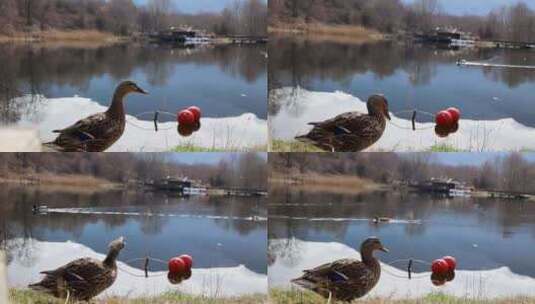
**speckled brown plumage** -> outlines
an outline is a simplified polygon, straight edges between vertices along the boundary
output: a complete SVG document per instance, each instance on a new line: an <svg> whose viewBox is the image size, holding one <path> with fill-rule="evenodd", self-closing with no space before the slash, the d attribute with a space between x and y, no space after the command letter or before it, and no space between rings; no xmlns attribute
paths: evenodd
<svg viewBox="0 0 535 304"><path fill-rule="evenodd" d="M125 81L118 86L113 96L112 103L106 112L95 114L83 119L64 129L52 131L55 133L59 133L58 137L52 142L44 144L45 146L61 152L102 152L106 150L110 147L121 137L125 130L126 120L123 99L130 93L135 93L148 94L133 82L129 81Z"/></svg>
<svg viewBox="0 0 535 304"><path fill-rule="evenodd" d="M333 299L340 301L350 302L355 299L362 297L374 288L380 279L381 270L379 261L373 255L373 251L378 250L388 252L377 238L371 237L364 241L361 246L361 250L362 261L355 259L342 259L322 265L313 269L304 271L304 275L299 278L292 280L292 282L302 287L313 291L328 299L331 294Z"/></svg>
<svg viewBox="0 0 535 304"><path fill-rule="evenodd" d="M82 301L88 301L108 288L115 282L117 275L117 268L116 259L119 253L124 247L124 240L122 237L110 243L110 248L107 257L102 261L90 258L84 258L78 259L54 270L40 272L46 276L38 283L29 285L30 288L40 292L44 292L59 298L67 298L68 295L70 299Z"/></svg>
<svg viewBox="0 0 535 304"><path fill-rule="evenodd" d="M308 134L296 137L297 140L311 144L324 150L330 152L356 152L361 151L369 147L378 141L384 133L386 126L386 118L390 119L388 111L388 101L381 95L372 95L367 101L368 114L356 112L349 112L341 114L331 119L321 122L309 123L314 126Z"/></svg>

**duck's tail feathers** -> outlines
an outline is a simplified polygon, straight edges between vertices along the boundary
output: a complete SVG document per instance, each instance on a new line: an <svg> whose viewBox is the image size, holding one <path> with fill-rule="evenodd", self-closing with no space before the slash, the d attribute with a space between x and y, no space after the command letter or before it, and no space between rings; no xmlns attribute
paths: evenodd
<svg viewBox="0 0 535 304"><path fill-rule="evenodd" d="M295 140L305 143L310 143L314 142L307 136L309 135L300 135L302 136L297 136L296 135Z"/></svg>
<svg viewBox="0 0 535 304"><path fill-rule="evenodd" d="M292 283L297 285L306 289L312 290L316 290L318 287L316 282L314 282L302 277L298 278L291 280Z"/></svg>

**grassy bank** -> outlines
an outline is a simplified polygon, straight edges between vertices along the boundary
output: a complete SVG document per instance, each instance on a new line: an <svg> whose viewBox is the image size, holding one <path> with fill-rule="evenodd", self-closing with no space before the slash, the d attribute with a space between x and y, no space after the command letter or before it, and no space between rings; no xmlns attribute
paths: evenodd
<svg viewBox="0 0 535 304"><path fill-rule="evenodd" d="M310 39L319 40L343 42L349 43L354 42L361 43L359 42L375 41L384 39L384 35L375 30L355 25L338 25L334 24L312 23L296 22L294 23L277 23L268 27L268 32L273 34L284 35L296 35L305 36Z"/></svg>
<svg viewBox="0 0 535 304"><path fill-rule="evenodd" d="M108 33L95 30L49 30L45 31L23 32L15 32L9 35L0 35L0 42L74 42L72 43L83 42L87 43L96 42L103 43L101 42L113 43L123 41L126 37L121 37Z"/></svg>
<svg viewBox="0 0 535 304"><path fill-rule="evenodd" d="M297 141L289 141L277 140L273 140L271 144L271 152L326 152L316 147L309 144L304 143Z"/></svg>
<svg viewBox="0 0 535 304"><path fill-rule="evenodd" d="M431 294L423 298L417 299L395 300L384 298L379 298L361 299L353 302L355 303L368 304L506 304L510 303L525 304L535 304L535 298L514 298L487 300L483 299L459 298L439 293ZM270 303L275 304L325 304L326 300L319 296L311 292L294 289L295 290L282 290L276 289L270 291Z"/></svg>
<svg viewBox="0 0 535 304"><path fill-rule="evenodd" d="M177 303L200 304L232 304L230 303L242 304L267 303L267 297L264 295L255 295L227 298L220 298L220 299L186 295L172 292L174 293L167 293L157 297L152 297L132 299L116 297L102 298L91 302L95 304L166 304ZM30 290L10 289L10 304L64 304L65 300L59 300Z"/></svg>
<svg viewBox="0 0 535 304"><path fill-rule="evenodd" d="M205 147L198 146L191 144L186 144L182 145L176 146L170 152L266 152L266 146L256 146L248 148L233 148L231 147L227 148Z"/></svg>
<svg viewBox="0 0 535 304"><path fill-rule="evenodd" d="M273 172L270 176L269 182L273 187L282 186L290 184L293 188L313 192L320 192L343 193L353 194L380 190L387 186L378 184L370 180L361 178L357 176L308 173L292 173L286 174L277 172Z"/></svg>

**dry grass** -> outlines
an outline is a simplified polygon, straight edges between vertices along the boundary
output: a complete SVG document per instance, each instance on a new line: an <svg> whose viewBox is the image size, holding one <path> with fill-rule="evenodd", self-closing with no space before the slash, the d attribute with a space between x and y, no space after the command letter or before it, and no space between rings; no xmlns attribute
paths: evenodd
<svg viewBox="0 0 535 304"><path fill-rule="evenodd" d="M263 295L255 295L227 298L212 298L197 296L193 296L172 292L170 292L157 297L151 297L131 299L122 297L111 297L94 300L90 303L101 304L169 304L173 303L202 304L229 304L233 303L240 304L252 304L267 303L267 296ZM65 300L59 300L30 290L10 289L10 296L11 304L64 304ZM76 303L77 304L83 302L69 302L72 304Z"/></svg>
<svg viewBox="0 0 535 304"><path fill-rule="evenodd" d="M116 36L112 34L95 30L50 30L46 31L39 31L27 33L25 32L17 32L10 35L0 35L0 42L59 42L82 43L114 43L123 40L124 38Z"/></svg>
<svg viewBox="0 0 535 304"><path fill-rule="evenodd" d="M316 23L309 23L297 22L295 23L278 23L268 28L269 33L281 35L302 35L309 39L320 41L331 41L343 43L360 43L380 40L384 39L384 35L372 29L354 25L339 25Z"/></svg>
<svg viewBox="0 0 535 304"><path fill-rule="evenodd" d="M502 299L493 299L489 300L483 299L458 298L439 293L435 293L419 299L394 300L386 298L376 298L360 299L352 303L369 304L506 304L510 303L527 304L535 304L535 298L525 298L521 297ZM270 303L275 304L325 304L326 300L319 296L311 292L295 289L287 290L274 289L270 291Z"/></svg>
<svg viewBox="0 0 535 304"><path fill-rule="evenodd" d="M6 177L0 178L0 183L26 184L28 185L45 186L49 189L55 187L59 190L66 191L72 189L78 191L82 189L89 191L98 189L103 190L108 190L120 188L121 184L114 183L104 179L102 179L87 175L57 175L45 173L39 174L32 174L18 175L12 174Z"/></svg>
<svg viewBox="0 0 535 304"><path fill-rule="evenodd" d="M361 178L357 176L308 173L303 174L295 173L285 174L276 172L271 174L269 181L270 185L279 186L291 184L293 188L313 192L320 192L341 193L354 194L379 190L382 188L382 185L376 183L370 180Z"/></svg>

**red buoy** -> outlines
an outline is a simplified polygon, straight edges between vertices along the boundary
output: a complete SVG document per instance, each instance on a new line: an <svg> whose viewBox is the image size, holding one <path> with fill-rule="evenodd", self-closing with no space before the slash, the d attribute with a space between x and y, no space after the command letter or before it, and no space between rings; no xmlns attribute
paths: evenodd
<svg viewBox="0 0 535 304"><path fill-rule="evenodd" d="M457 123L460 119L461 114L459 109L458 109L454 107L451 107L446 110L452 117L453 121L453 123Z"/></svg>
<svg viewBox="0 0 535 304"><path fill-rule="evenodd" d="M186 264L181 258L176 257L169 260L168 264L169 272L173 274L178 274L182 275L187 269Z"/></svg>
<svg viewBox="0 0 535 304"><path fill-rule="evenodd" d="M436 259L438 260L434 260L432 263L431 269L433 273L441 275L446 274L449 270L450 269L448 263L443 259Z"/></svg>
<svg viewBox="0 0 535 304"><path fill-rule="evenodd" d="M450 126L452 125L454 121L452 115L447 111L441 111L437 113L435 119L437 125L442 126Z"/></svg>
<svg viewBox="0 0 535 304"><path fill-rule="evenodd" d="M450 271L452 271L456 269L456 265L457 263L455 258L451 256L444 256L442 259L447 262Z"/></svg>
<svg viewBox="0 0 535 304"><path fill-rule="evenodd" d="M195 116L191 111L187 110L183 110L179 112L178 115L177 119L179 124L184 125L193 125L195 122Z"/></svg>
<svg viewBox="0 0 535 304"><path fill-rule="evenodd" d="M186 109L194 114L195 122L199 122L201 117L202 113L200 108L196 106L192 106Z"/></svg>
<svg viewBox="0 0 535 304"><path fill-rule="evenodd" d="M438 286L442 286L446 284L447 280L445 276L444 275L436 274L438 273L433 273L431 276L431 280L433 284L433 285Z"/></svg>
<svg viewBox="0 0 535 304"><path fill-rule="evenodd" d="M178 257L186 264L186 268L188 269L191 269L193 264L193 260L191 256L185 254Z"/></svg>

